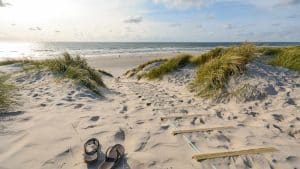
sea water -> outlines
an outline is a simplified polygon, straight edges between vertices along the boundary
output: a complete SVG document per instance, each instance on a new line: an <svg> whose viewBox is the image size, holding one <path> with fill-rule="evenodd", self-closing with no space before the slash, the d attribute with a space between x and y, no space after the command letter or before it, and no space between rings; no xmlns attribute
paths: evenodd
<svg viewBox="0 0 300 169"><path fill-rule="evenodd" d="M0 60L20 58L29 58L33 59L57 57L61 55L65 52L68 52L75 55L80 55L86 57L108 57L112 56L133 55L138 55L142 56L146 54L184 52L200 52L208 50L212 48L219 47L226 47L241 44L238 42L56 42L36 43L14 42L0 42ZM273 46L281 46L300 45L300 43L294 42L257 42L256 45Z"/></svg>

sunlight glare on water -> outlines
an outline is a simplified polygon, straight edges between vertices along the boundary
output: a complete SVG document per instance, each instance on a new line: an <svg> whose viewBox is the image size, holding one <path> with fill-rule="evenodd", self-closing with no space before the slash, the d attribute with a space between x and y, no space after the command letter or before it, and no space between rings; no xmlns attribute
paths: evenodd
<svg viewBox="0 0 300 169"><path fill-rule="evenodd" d="M31 58L35 56L31 56L31 54L33 50L37 44L33 43L19 42L0 42L0 60L10 59L23 58Z"/></svg>

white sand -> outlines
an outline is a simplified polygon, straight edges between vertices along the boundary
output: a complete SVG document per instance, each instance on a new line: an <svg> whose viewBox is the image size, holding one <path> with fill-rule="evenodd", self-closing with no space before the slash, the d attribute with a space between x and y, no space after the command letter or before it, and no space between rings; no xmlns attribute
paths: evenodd
<svg viewBox="0 0 300 169"><path fill-rule="evenodd" d="M1 115L0 128L0 169L5 169L68 168L72 169L95 168L95 166L87 167L83 160L83 145L85 140L94 137L99 139L103 152L110 146L117 143L124 144L126 151L126 158L118 168L138 169L143 168L164 169L225 168L231 169L252 168L292 169L300 166L300 74L294 72L253 63L248 66L248 74L242 77L238 82L248 82L267 92L266 99L246 102L237 102L233 99L229 102L225 102L217 104L195 97L193 93L188 92L186 84L190 81L194 70L189 66L167 76L161 81L138 81L123 77L118 80L113 78L103 77L109 89L102 89L106 98L98 98L83 88L75 85L69 80L55 79L51 73L45 71L34 73L18 73L12 76L11 80L19 87L16 93L16 98L20 104L15 111ZM181 135L174 136L170 134L174 128L169 121L160 122L161 115L186 114L199 113L209 115L197 118L177 119L178 128L190 128L235 125L236 129L198 133L185 134L199 149L202 153L218 151L266 146L273 146L280 152L207 160L200 163L190 159L196 152L189 147ZM116 73L132 65L136 60L129 64L116 64L114 58L111 63L106 60L107 68L111 65L117 65ZM1 66L0 70L7 70L8 66ZM264 88L268 84L273 87ZM126 63L131 62L128 57ZM159 107L165 109L158 111Z"/></svg>

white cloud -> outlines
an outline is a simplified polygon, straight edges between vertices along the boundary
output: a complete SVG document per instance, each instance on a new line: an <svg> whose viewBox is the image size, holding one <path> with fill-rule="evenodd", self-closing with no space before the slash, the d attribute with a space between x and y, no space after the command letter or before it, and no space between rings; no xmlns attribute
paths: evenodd
<svg viewBox="0 0 300 169"><path fill-rule="evenodd" d="M141 23L143 20L144 19L140 16L136 17L130 17L130 18L125 20L124 22L127 23Z"/></svg>
<svg viewBox="0 0 300 169"><path fill-rule="evenodd" d="M233 28L232 24L227 24L223 26L225 27L223 28L228 29L233 29Z"/></svg>
<svg viewBox="0 0 300 169"><path fill-rule="evenodd" d="M5 3L1 0L0 1L0 7L5 7L11 5L10 3Z"/></svg>
<svg viewBox="0 0 300 169"><path fill-rule="evenodd" d="M206 5L215 1L216 0L153 0L154 2L158 4L162 4L166 6L167 8L178 9L186 9L196 7L202 7Z"/></svg>

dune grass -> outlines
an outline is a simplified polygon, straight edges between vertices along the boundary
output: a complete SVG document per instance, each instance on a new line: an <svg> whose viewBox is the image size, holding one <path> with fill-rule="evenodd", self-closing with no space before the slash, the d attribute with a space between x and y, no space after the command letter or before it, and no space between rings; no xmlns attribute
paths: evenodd
<svg viewBox="0 0 300 169"><path fill-rule="evenodd" d="M98 89L98 87L105 87L105 85L102 80L101 75L104 71L100 72L90 67L85 59L79 56L72 56L68 53L64 53L62 57L54 58L55 59L37 60L9 60L1 62L0 61L0 65L7 65L12 64L19 63L24 65L24 70L40 69L44 69L44 68L48 69L53 72L57 75L75 80L75 82L77 82L82 85L86 87L95 93L99 95L101 95L101 94ZM112 76L112 75L107 73L107 75Z"/></svg>
<svg viewBox="0 0 300 169"><path fill-rule="evenodd" d="M279 52L276 52L274 55L276 56L268 63L274 66L279 66L287 68L298 71L300 71L300 46L295 46L293 47L281 48Z"/></svg>
<svg viewBox="0 0 300 169"><path fill-rule="evenodd" d="M164 62L168 60L166 59L154 59L156 60L152 60L140 65L137 67L127 71L124 75L129 76L127 77L131 77L135 75L140 71L146 67L147 66L153 63L158 62Z"/></svg>
<svg viewBox="0 0 300 169"><path fill-rule="evenodd" d="M101 75L98 71L90 67L85 59L79 56L75 56L75 57L72 56L68 53L64 53L62 57L57 58L53 59L48 59L40 61L33 61L30 63L36 67L34 68L46 68L55 73L58 75L62 75L64 77L69 78L74 80L80 84L86 87L95 93L99 95L101 95L101 94L98 89L98 87L105 87L105 85L102 80Z"/></svg>
<svg viewBox="0 0 300 169"><path fill-rule="evenodd" d="M24 59L25 60L19 59L14 59L10 60L0 61L0 66L8 65L13 64L23 64L30 63L30 60Z"/></svg>
<svg viewBox="0 0 300 169"><path fill-rule="evenodd" d="M8 77L3 75L1 76L0 77L0 112L7 110L9 107L10 109L11 104L13 103L12 98L12 92L14 88L14 86L10 84L9 84L6 82Z"/></svg>
<svg viewBox="0 0 300 169"><path fill-rule="evenodd" d="M215 48L206 53L200 54L202 55L192 57L190 62L196 65L199 65L204 64L212 59L217 57L221 55L221 53L225 50L222 48Z"/></svg>
<svg viewBox="0 0 300 169"><path fill-rule="evenodd" d="M264 55L276 55L280 52L282 48L276 47L264 47L259 49L258 48L258 52L262 53Z"/></svg>
<svg viewBox="0 0 300 169"><path fill-rule="evenodd" d="M234 75L239 74L243 72L246 64L247 64L254 54L256 50L255 46L251 44L243 44L243 45L235 47L224 49L217 53L216 56L198 68L195 78L191 85L192 89L196 91L201 97L209 98L218 96L222 93L224 88L227 84L230 77Z"/></svg>
<svg viewBox="0 0 300 169"><path fill-rule="evenodd" d="M189 63L190 63L190 59L192 58L192 55L184 54L182 55L180 55L173 58L169 59L156 68L153 69L143 75L143 77L145 77L149 79L153 79L162 78L163 75L186 65Z"/></svg>

